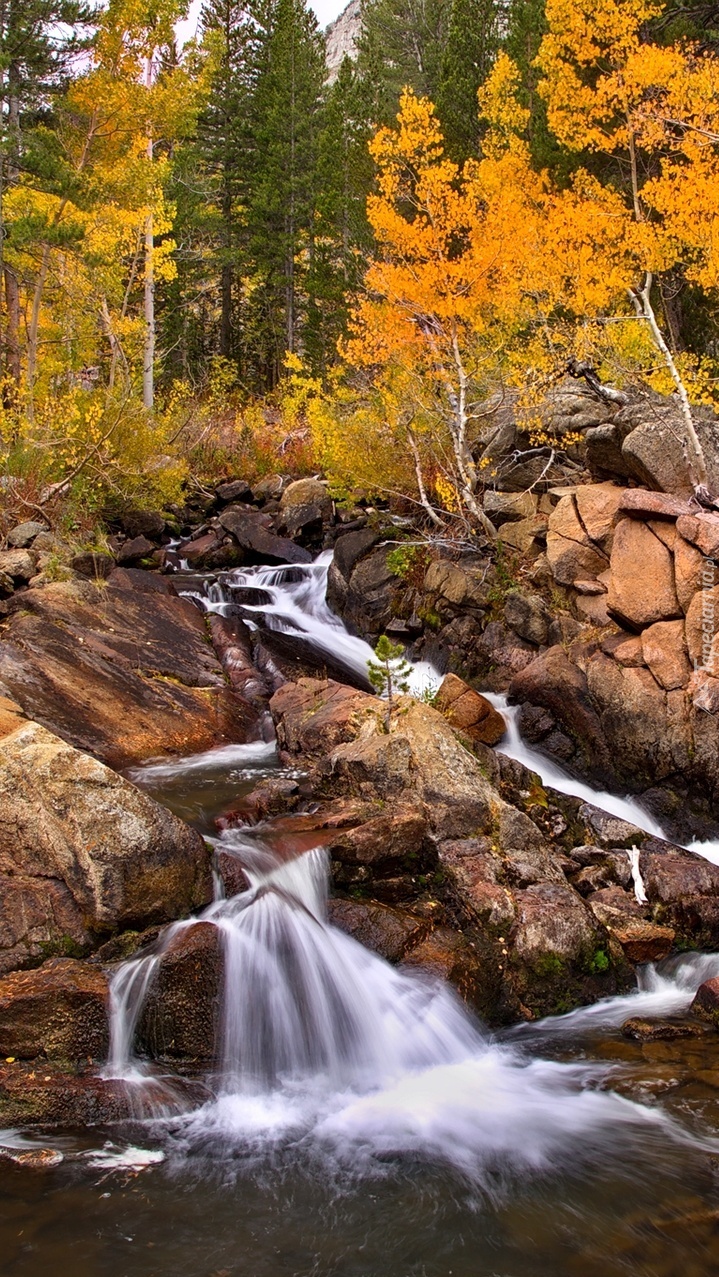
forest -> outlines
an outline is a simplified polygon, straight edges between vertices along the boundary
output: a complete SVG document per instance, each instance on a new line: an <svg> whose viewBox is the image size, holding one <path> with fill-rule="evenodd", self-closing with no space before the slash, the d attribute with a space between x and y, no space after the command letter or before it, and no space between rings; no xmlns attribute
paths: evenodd
<svg viewBox="0 0 719 1277"><path fill-rule="evenodd" d="M716 403L719 350L715 299L719 275L719 11L714 3L645 0L363 0L357 55L327 76L324 37L304 0L206 0L195 39L178 48L182 0L5 0L0 18L2 60L0 481L14 518L41 511L81 542L93 543L97 512L113 502L171 506L189 486L277 471L325 474L338 501L362 494L423 511L435 527L487 526L480 498L494 476L482 450L498 409L510 396L537 443L549 440L538 404L570 367L616 394L631 381L678 394L687 426L694 485L706 483L706 465L692 422L693 405Z"/></svg>

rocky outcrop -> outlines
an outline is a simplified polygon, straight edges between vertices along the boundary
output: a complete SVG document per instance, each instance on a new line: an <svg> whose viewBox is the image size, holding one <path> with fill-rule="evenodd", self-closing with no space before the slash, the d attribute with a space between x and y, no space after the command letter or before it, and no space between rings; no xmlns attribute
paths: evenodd
<svg viewBox="0 0 719 1277"><path fill-rule="evenodd" d="M476 692L454 674L447 674L443 680L434 698L434 706L443 714L454 729L463 733L473 742L488 745L496 745L506 733L506 726L502 715L498 713L487 699Z"/></svg>
<svg viewBox="0 0 719 1277"><path fill-rule="evenodd" d="M37 970L12 972L0 979L0 1056L31 1059L41 1056L69 1060L105 1060L109 1044L108 1015L108 981L101 969L75 959L51 959Z"/></svg>
<svg viewBox="0 0 719 1277"><path fill-rule="evenodd" d="M77 751L36 723L27 723L0 741L0 972L31 966L51 955L87 951L113 932L177 918L210 901L212 892L209 856L202 839L179 819L94 758Z"/></svg>
<svg viewBox="0 0 719 1277"><path fill-rule="evenodd" d="M188 600L178 598L171 583L153 574L121 571L102 588L88 581L59 582L16 596L15 608L0 637L0 682L26 713L72 744L119 768L156 754L198 752L222 741L244 739L257 728L258 709L231 689L209 641L204 615ZM153 589L152 607L148 606L147 590L137 586L140 576L166 587Z"/></svg>

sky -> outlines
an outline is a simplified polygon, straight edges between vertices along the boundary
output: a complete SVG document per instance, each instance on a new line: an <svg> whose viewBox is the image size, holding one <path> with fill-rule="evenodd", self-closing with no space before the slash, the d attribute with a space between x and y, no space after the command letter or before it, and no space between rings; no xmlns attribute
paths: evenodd
<svg viewBox="0 0 719 1277"><path fill-rule="evenodd" d="M311 5L314 10L321 28L325 28L346 6L347 0L315 0ZM193 37L196 31L197 23L203 0L192 0L187 19L177 24L176 28L179 38L183 42Z"/></svg>

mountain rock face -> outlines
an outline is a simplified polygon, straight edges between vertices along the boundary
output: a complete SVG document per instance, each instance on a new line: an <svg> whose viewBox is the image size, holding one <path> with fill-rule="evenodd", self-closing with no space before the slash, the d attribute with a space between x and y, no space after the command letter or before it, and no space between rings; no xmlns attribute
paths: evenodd
<svg viewBox="0 0 719 1277"><path fill-rule="evenodd" d="M328 73L328 81L330 85L336 78L343 60L347 56L354 60L356 54L357 42L361 28L361 0L350 0L350 2L334 22L328 26L326 34L326 61Z"/></svg>

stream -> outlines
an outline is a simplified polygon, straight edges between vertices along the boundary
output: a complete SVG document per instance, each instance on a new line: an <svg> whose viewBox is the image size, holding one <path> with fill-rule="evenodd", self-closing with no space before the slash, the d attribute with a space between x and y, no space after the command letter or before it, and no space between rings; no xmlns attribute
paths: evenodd
<svg viewBox="0 0 719 1277"><path fill-rule="evenodd" d="M137 1098L135 1123L63 1133L0 1132L0 1144L18 1149L53 1147L63 1159L42 1172L0 1162L0 1270L5 1277L307 1277L606 1277L606 1273L661 1277L708 1277L719 1269L719 1074L714 1037L641 1043L622 1038L620 1025L631 1016L675 1013L687 1009L700 982L719 973L719 955L688 954L641 970L636 991L551 1019L490 1035L445 984L391 966L327 922L328 862L321 847L289 859L263 840L262 829L215 830L214 818L279 766L273 744L260 741L134 769L133 779L240 861L248 888L227 900L220 889L202 916L222 932L227 975L220 1065L205 1081L207 1100L185 1110L142 1103L149 1079L156 1089L173 1081L134 1055L134 1030L158 954L121 964L112 981L112 1047L104 1076L122 1079ZM203 606L221 612L238 603L249 621L319 649L361 679L371 648L349 633L324 603L328 554L307 567L238 570L202 591ZM634 800L595 792L522 743L513 709L495 695L509 728L501 749L539 773L544 784L578 796L661 837L662 831ZM415 693L437 679L429 666L416 666L411 677ZM719 845L705 843L700 854L719 861ZM185 925L168 928L163 943Z"/></svg>

